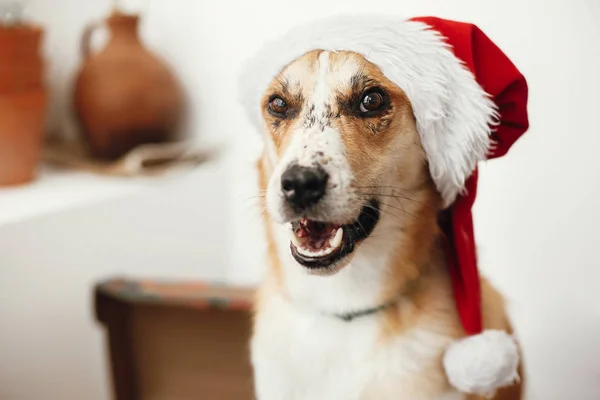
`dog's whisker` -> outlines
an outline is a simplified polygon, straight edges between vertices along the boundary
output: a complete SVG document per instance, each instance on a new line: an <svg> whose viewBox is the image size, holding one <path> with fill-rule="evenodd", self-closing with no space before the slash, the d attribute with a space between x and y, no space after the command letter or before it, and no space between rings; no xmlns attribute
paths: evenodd
<svg viewBox="0 0 600 400"><path fill-rule="evenodd" d="M417 216L405 210L405 209L402 203L399 203L403 206L401 207L396 207L389 204L381 203L387 207L401 211L405 214L410 216L420 222L423 222L423 220Z"/></svg>
<svg viewBox="0 0 600 400"><path fill-rule="evenodd" d="M402 212L402 213L412 217L418 221L423 222L422 219L415 215L407 211L402 207L396 207L392 205L385 203L382 202L381 204L386 207ZM394 216L398 218L400 218L400 217L392 213L388 210L384 210L383 208L379 210L382 212L386 212L388 216L389 215Z"/></svg>
<svg viewBox="0 0 600 400"><path fill-rule="evenodd" d="M410 197L406 196L389 194L371 193L361 193L357 193L357 194L364 197L365 196L378 196L385 197L400 198L410 200L415 202L420 203L419 201Z"/></svg>
<svg viewBox="0 0 600 400"><path fill-rule="evenodd" d="M354 187L371 188L394 188L398 189L407 190L406 188L403 188L399 186L393 185L366 185L364 186L356 186Z"/></svg>
<svg viewBox="0 0 600 400"><path fill-rule="evenodd" d="M363 231L363 232L367 232L366 231L363 225L358 218L356 221L360 227Z"/></svg>
<svg viewBox="0 0 600 400"><path fill-rule="evenodd" d="M381 190L386 189L397 190L403 192L410 192L409 189L391 185L374 185L372 186L354 186L355 189L364 189Z"/></svg>
<svg viewBox="0 0 600 400"><path fill-rule="evenodd" d="M362 197L369 198L376 196L383 197L393 198L399 201L400 199L405 200L407 200L417 204L425 207L431 210L436 210L435 208L428 205L413 198L407 196L395 195L382 194L374 193L357 193L357 195Z"/></svg>
<svg viewBox="0 0 600 400"><path fill-rule="evenodd" d="M388 210L383 209L374 207L367 205L367 208L371 209L375 211L383 213L401 222L404 222L404 219L400 216L393 213Z"/></svg>
<svg viewBox="0 0 600 400"><path fill-rule="evenodd" d="M407 213L402 202L402 200L404 200L417 201L413 199L408 197L395 196L395 198L401 206L403 211L403 212ZM417 203L426 207L431 210L435 210L434 208L422 203L418 202ZM422 221L421 219L413 215L413 217L415 217L417 220ZM413 214L408 213L410 215L412 215Z"/></svg>

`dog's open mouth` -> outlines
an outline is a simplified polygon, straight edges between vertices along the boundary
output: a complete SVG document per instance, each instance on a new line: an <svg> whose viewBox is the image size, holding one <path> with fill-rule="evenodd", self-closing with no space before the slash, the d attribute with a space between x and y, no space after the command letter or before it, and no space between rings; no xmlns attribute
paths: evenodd
<svg viewBox="0 0 600 400"><path fill-rule="evenodd" d="M379 201L372 199L363 207L359 216L353 223L342 225L302 218L292 223L291 245L291 252L297 262L307 268L314 269L330 268L336 263L352 253L360 241L368 237L374 229L380 217Z"/></svg>

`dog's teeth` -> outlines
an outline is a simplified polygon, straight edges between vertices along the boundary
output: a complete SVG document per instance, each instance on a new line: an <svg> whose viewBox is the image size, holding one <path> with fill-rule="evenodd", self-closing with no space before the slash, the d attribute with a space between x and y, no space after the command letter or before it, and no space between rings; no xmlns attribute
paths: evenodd
<svg viewBox="0 0 600 400"><path fill-rule="evenodd" d="M297 247L297 252L301 254L308 257L314 256L314 254L307 249L306 249L302 247Z"/></svg>
<svg viewBox="0 0 600 400"><path fill-rule="evenodd" d="M317 258L318 257L323 257L328 255L334 252L335 248L327 247L329 248L319 250L319 251L314 252L306 248L301 247L297 247L297 252L307 257Z"/></svg>
<svg viewBox="0 0 600 400"><path fill-rule="evenodd" d="M329 243L332 248L335 249L340 246L342 241L343 235L343 228L340 227L332 238L331 238Z"/></svg>
<svg viewBox="0 0 600 400"><path fill-rule="evenodd" d="M292 243L298 248L299 248L304 245L305 240L302 240L304 239L298 237L293 231L290 236Z"/></svg>

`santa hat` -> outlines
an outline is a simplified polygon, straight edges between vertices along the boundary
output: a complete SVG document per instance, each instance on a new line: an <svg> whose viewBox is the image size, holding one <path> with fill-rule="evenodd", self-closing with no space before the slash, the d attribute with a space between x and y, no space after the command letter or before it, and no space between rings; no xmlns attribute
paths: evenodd
<svg viewBox="0 0 600 400"><path fill-rule="evenodd" d="M386 16L345 16L319 20L293 29L262 48L244 69L240 81L240 99L252 121L260 130L260 99L272 79L291 61L309 51L317 49L334 51L347 50L359 53L382 70L387 77L405 91L411 102L422 144L427 155L431 175L446 207L440 222L447 239L447 255L457 309L468 337L450 345L444 357L444 364L450 383L462 392L483 395L493 393L497 388L511 384L518 376L519 353L513 337L502 331L483 331L479 282L471 209L476 196L478 162L504 155L510 147L528 128L527 108L527 85L523 76L503 52L475 25L430 17L413 18L409 20Z"/></svg>

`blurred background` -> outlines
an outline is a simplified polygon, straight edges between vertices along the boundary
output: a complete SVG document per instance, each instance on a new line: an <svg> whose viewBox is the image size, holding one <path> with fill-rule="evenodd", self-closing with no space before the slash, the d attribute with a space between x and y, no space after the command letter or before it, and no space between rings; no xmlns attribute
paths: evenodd
<svg viewBox="0 0 600 400"><path fill-rule="evenodd" d="M15 8L10 1L0 0L4 16L0 26L0 172L0 271L0 400L106 400L113 397L105 334L94 313L94 285L107 278L123 276L135 279L220 282L251 287L259 282L264 266L264 245L260 223L253 164L261 145L237 103L236 80L242 62L265 41L296 23L319 16L346 13L391 13L406 16L431 15L475 23L497 43L525 75L530 87L530 129L506 157L482 166L475 217L482 269L508 298L510 310L525 351L529 400L600 400L600 276L599 235L600 169L596 154L600 146L600 26L600 3L596 0L507 0L500 2L469 0L381 0L376 3L353 0L305 0L300 2L223 0L123 0L118 3L120 11L139 15L139 41L135 37L134 21L106 21L117 3L106 0L26 0ZM133 125L137 134L123 142L106 132L124 130ZM132 111L126 115L108 107L107 102ZM137 145L153 142L154 147L136 153ZM15 26L25 23L24 33L14 35ZM163 144L166 139L177 144L174 148ZM144 137L145 127L155 134Z"/></svg>

